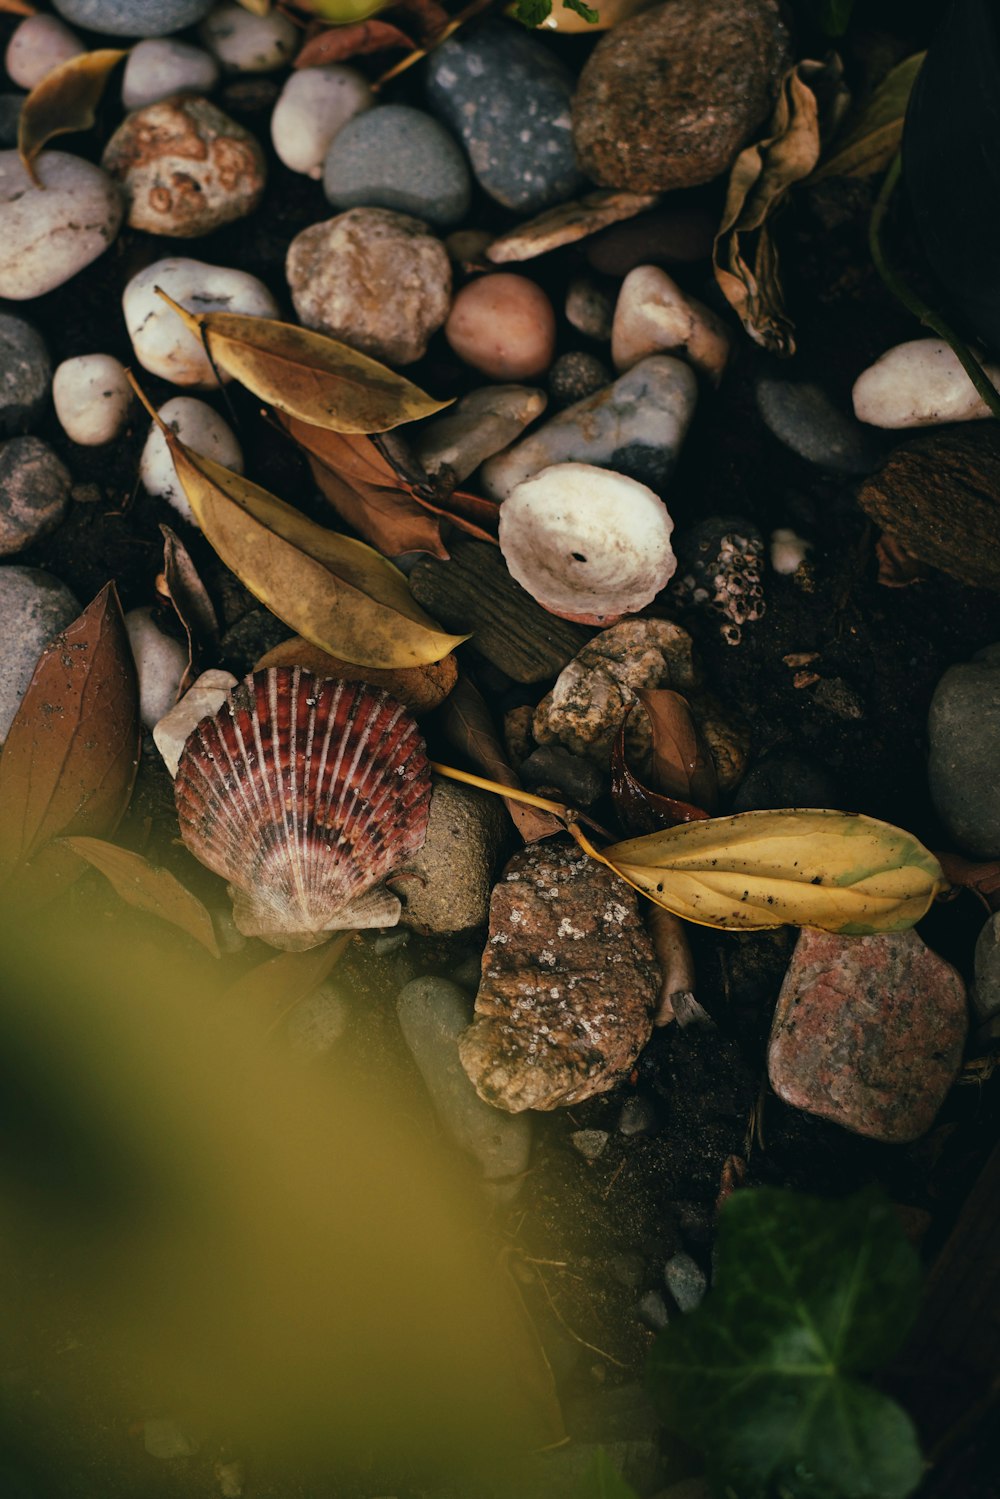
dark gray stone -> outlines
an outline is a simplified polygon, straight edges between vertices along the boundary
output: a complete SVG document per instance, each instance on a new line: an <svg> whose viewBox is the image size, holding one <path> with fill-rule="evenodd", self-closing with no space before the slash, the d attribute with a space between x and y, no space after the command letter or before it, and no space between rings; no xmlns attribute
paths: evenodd
<svg viewBox="0 0 1000 1499"><path fill-rule="evenodd" d="M642 1094L635 1093L624 1102L619 1118L618 1125L619 1132L627 1137L654 1133L660 1124L659 1112L655 1103L652 1099Z"/></svg>
<svg viewBox="0 0 1000 1499"><path fill-rule="evenodd" d="M0 631L5 644L0 659L0 744L4 740L30 681L39 657L55 636L80 614L81 606L68 588L54 577L38 569L10 565L0 566Z"/></svg>
<svg viewBox="0 0 1000 1499"><path fill-rule="evenodd" d="M444 128L428 114L405 105L388 105L358 114L336 133L325 160L323 182L326 197L337 208L380 207L412 215L437 227L448 228L462 221L468 211L471 187L468 168L460 148Z"/></svg>
<svg viewBox="0 0 1000 1499"><path fill-rule="evenodd" d="M511 23L493 21L461 33L434 51L428 60L427 93L431 106L461 137L479 185L496 201L523 214L535 213L574 196L583 185L572 142L570 109L574 83L569 72L539 42Z"/></svg>
<svg viewBox="0 0 1000 1499"><path fill-rule="evenodd" d="M596 1129L586 1129L573 1132L570 1136L571 1144L586 1161L594 1161L602 1155L607 1146L610 1137L607 1131Z"/></svg>
<svg viewBox="0 0 1000 1499"><path fill-rule="evenodd" d="M547 377L548 388L554 406L563 409L598 392L613 382L615 376L605 363L596 356L586 352L572 351L559 357L552 366Z"/></svg>
<svg viewBox="0 0 1000 1499"><path fill-rule="evenodd" d="M968 663L955 666L944 672L933 697L929 717L930 760L928 770L932 799L950 834L966 853L985 859L1000 858L1000 776L996 773L1000 758L1000 643L981 651Z"/></svg>
<svg viewBox="0 0 1000 1499"><path fill-rule="evenodd" d="M763 375L756 381L756 401L761 417L777 439L808 462L831 471L851 475L869 474L885 455L886 441L837 406L821 387L812 383L800 383Z"/></svg>
<svg viewBox="0 0 1000 1499"><path fill-rule="evenodd" d="M2 93L0 97L0 148L9 148L16 147L17 143L19 116L23 102L27 95L20 93Z"/></svg>
<svg viewBox="0 0 1000 1499"><path fill-rule="evenodd" d="M70 473L47 444L34 436L15 437L0 445L0 556L14 555L55 530L68 511L71 482Z"/></svg>
<svg viewBox="0 0 1000 1499"><path fill-rule="evenodd" d="M670 1312L663 1294L658 1291L650 1291L644 1295L636 1305L636 1315L643 1324L654 1332L659 1332L668 1326L670 1319Z"/></svg>
<svg viewBox="0 0 1000 1499"><path fill-rule="evenodd" d="M988 920L980 933L975 950L975 978L970 997L979 1020L988 1021L1000 1014L1000 912L995 912Z"/></svg>
<svg viewBox="0 0 1000 1499"><path fill-rule="evenodd" d="M535 750L521 765L521 776L527 788L550 787L561 793L575 806L589 806L605 790L605 777L592 762L560 746L549 745Z"/></svg>
<svg viewBox="0 0 1000 1499"><path fill-rule="evenodd" d="M55 9L66 20L72 24L109 35L131 37L154 37L167 35L200 22L213 6L215 0L54 0Z"/></svg>
<svg viewBox="0 0 1000 1499"><path fill-rule="evenodd" d="M776 749L763 756L747 773L734 796L731 809L734 813L790 807L826 807L835 808L840 806L840 792L834 777L825 767L792 750Z"/></svg>
<svg viewBox="0 0 1000 1499"><path fill-rule="evenodd" d="M8 436L25 430L42 413L51 388L52 366L45 343L33 327L22 319L7 313L0 313L0 436Z"/></svg>
<svg viewBox="0 0 1000 1499"><path fill-rule="evenodd" d="M687 1313L696 1309L704 1297L707 1287L707 1276L698 1263L688 1254L682 1251L673 1255L667 1262L664 1269L664 1276L667 1288L681 1312Z"/></svg>

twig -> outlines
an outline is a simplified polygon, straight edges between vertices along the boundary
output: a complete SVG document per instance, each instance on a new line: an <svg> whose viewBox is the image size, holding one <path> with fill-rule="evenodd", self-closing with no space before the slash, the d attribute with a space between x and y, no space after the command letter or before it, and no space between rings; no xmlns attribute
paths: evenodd
<svg viewBox="0 0 1000 1499"><path fill-rule="evenodd" d="M626 1369L627 1365L606 1351L589 1342L578 1334L566 1321L556 1304L540 1271L538 1271L538 1278L553 1313L561 1325L573 1340L619 1368Z"/></svg>

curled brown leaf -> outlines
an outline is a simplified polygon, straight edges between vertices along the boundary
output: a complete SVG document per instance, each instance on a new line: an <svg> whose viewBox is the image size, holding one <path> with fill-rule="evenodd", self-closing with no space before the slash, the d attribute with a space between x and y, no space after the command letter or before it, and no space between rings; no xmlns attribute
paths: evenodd
<svg viewBox="0 0 1000 1499"><path fill-rule="evenodd" d="M353 57L373 54L393 48L411 51L416 44L405 33L392 23L379 19L372 19L351 24L326 28L309 37L295 58L294 65L295 69L306 69L346 61Z"/></svg>
<svg viewBox="0 0 1000 1499"><path fill-rule="evenodd" d="M468 677L461 674L443 709L442 726L447 740L493 780L514 790L521 790L521 783L505 756L489 708L476 687ZM553 815L540 809L504 798L505 804L524 842L529 844L563 831L563 824Z"/></svg>
<svg viewBox="0 0 1000 1499"><path fill-rule="evenodd" d="M179 695L187 690L195 674L195 664L204 649L217 646L219 637L219 627L214 607L189 554L180 539L170 527L160 524L160 530L164 538L164 554L162 591L169 600L186 635L188 646L188 663L179 687Z"/></svg>
<svg viewBox="0 0 1000 1499"><path fill-rule="evenodd" d="M220 956L210 914L202 902L167 870L156 867L139 854L98 838L71 835L62 840L66 846L105 876L118 894L126 903L141 911L155 916L184 931L216 957Z"/></svg>
<svg viewBox="0 0 1000 1499"><path fill-rule="evenodd" d="M687 701L681 694L668 689L641 689L636 695L650 722L652 737L651 777L653 790L705 808L709 812L714 811L718 800L718 777L711 751L700 730Z"/></svg>
<svg viewBox="0 0 1000 1499"><path fill-rule="evenodd" d="M18 151L24 167L37 186L41 186L34 168L35 159L49 140L58 135L88 129L94 124L98 105L111 72L127 54L128 49L97 49L70 58L53 69L30 92L22 105L18 126Z"/></svg>

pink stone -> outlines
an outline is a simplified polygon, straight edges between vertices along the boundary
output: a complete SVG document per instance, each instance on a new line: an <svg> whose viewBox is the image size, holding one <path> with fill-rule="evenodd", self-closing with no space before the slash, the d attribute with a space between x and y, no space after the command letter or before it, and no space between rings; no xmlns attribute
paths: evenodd
<svg viewBox="0 0 1000 1499"><path fill-rule="evenodd" d="M928 1130L957 1073L968 1026L964 983L953 967L927 948L915 931L849 938L804 929L800 936L780 993L771 1032L768 1059L770 1081L776 1093L789 1105L830 1120L852 1131L889 1143L907 1143Z"/></svg>

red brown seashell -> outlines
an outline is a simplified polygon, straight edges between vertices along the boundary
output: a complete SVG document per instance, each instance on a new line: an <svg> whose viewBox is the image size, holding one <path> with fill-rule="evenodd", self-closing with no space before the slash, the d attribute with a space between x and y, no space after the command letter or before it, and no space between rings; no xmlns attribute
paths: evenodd
<svg viewBox="0 0 1000 1499"><path fill-rule="evenodd" d="M298 666L259 670L233 690L215 717L203 719L184 745L174 786L182 839L201 862L228 880L237 928L283 949L301 950L322 944L334 930L393 925L400 919L400 901L381 883L424 844L432 786L424 742L414 719L396 699L365 684L318 677Z"/></svg>

